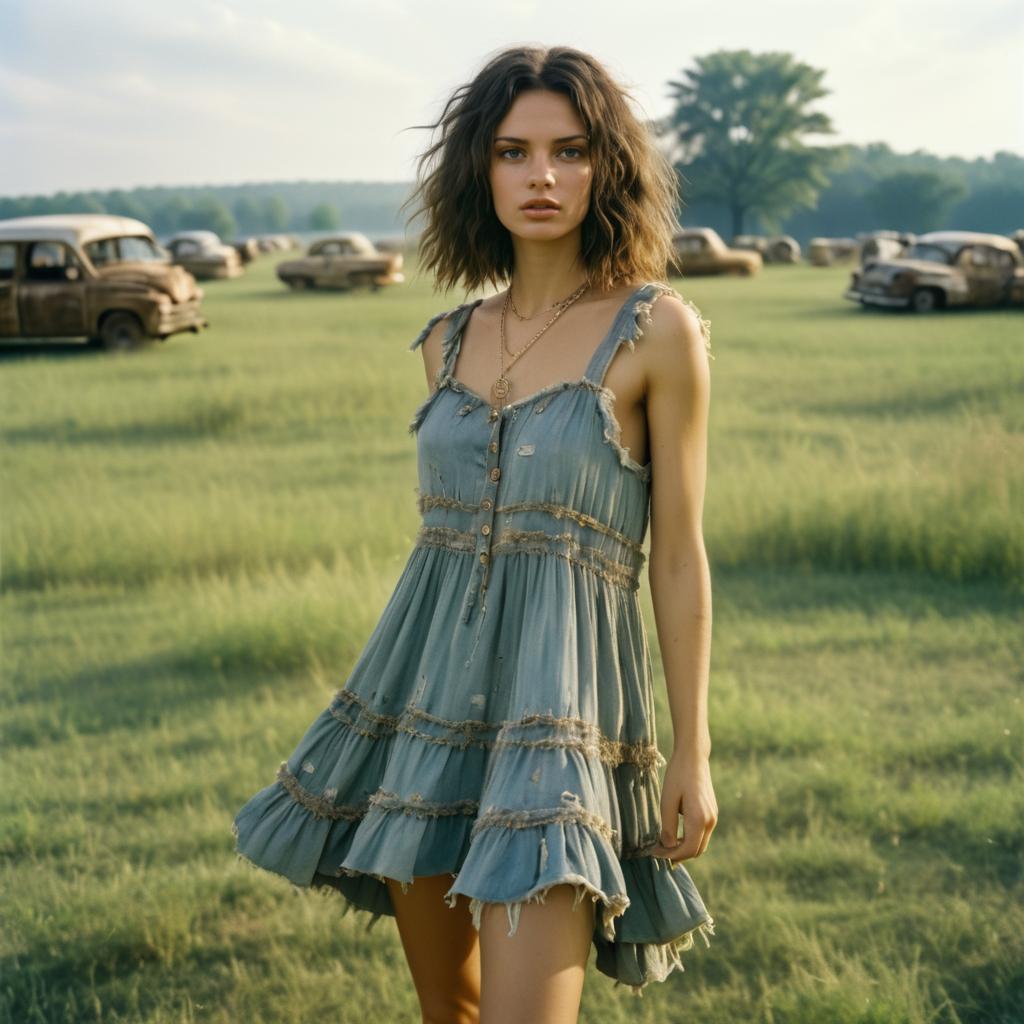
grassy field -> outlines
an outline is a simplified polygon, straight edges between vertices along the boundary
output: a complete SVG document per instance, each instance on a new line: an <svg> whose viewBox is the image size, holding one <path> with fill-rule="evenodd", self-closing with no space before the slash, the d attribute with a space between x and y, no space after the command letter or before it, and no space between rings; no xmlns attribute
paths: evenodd
<svg viewBox="0 0 1024 1024"><path fill-rule="evenodd" d="M428 317L462 298L434 295L423 278L378 295L289 294L275 279L269 256L238 280L205 284L210 331L118 358L67 345L2 355L3 768L0 820L3 907L0 934L0 1022L414 1022L420 1017L396 930L389 918L369 932L334 892L304 892L235 858L229 822L244 800L266 783L353 665L406 559L416 527L414 441L405 426L427 390L420 355L405 351ZM687 968L637 999L589 966L581 1019L589 1024L749 1024L1017 1024L1024 1019L1024 635L1024 314L1018 311L955 312L920 318L863 311L841 298L847 270L768 267L759 278L673 281L713 324L712 413L705 533L714 582L714 644L710 693L713 773L721 817L706 855L687 864L716 922L716 937L685 954ZM659 735L667 750L671 726L659 674ZM642 592L657 672L660 666L646 581Z"/></svg>

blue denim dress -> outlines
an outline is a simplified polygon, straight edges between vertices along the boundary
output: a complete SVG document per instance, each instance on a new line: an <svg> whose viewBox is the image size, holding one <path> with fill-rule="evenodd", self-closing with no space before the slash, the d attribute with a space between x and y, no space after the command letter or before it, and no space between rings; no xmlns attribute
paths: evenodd
<svg viewBox="0 0 1024 1024"><path fill-rule="evenodd" d="M369 911L369 924L395 912L383 878L397 879L405 891L415 876L452 875L447 906L465 893L478 930L483 903L504 903L513 936L523 903L543 901L549 887L566 882L595 903L596 968L636 992L683 967L680 953L714 933L712 920L685 866L649 853L660 837L660 784L650 652L638 594L649 515L651 464L639 465L622 445L604 375L620 344L633 348L656 297L675 290L653 281L627 298L580 380L561 381L497 409L453 376L464 325L482 298L433 317L409 347L420 346L438 320L449 318L435 389L416 411L408 428L416 435L421 525L399 580L351 674L268 785L242 806L232 825L238 856L304 887L332 885L346 898L344 908ZM710 325L700 319L710 358Z"/></svg>

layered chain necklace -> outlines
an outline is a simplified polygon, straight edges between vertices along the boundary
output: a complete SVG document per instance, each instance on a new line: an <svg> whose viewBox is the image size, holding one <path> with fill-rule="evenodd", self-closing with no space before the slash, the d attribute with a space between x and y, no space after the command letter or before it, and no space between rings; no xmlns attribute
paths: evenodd
<svg viewBox="0 0 1024 1024"><path fill-rule="evenodd" d="M582 296L589 286L589 280L585 280L568 298L554 304L555 314L518 352L512 353L508 350L505 328L506 313L511 303L511 282L507 291L501 314L499 338L499 348L501 373L491 386L491 395L496 404L504 404L504 400L510 395L512 385L506 373L518 360L557 320L573 304ZM512 358L505 364L505 354L507 350ZM521 320L527 319L515 311L515 315Z"/></svg>

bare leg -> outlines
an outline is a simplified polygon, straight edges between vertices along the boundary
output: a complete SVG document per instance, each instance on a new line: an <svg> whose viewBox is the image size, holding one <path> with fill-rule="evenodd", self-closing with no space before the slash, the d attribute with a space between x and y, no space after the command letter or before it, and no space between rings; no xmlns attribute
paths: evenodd
<svg viewBox="0 0 1024 1024"><path fill-rule="evenodd" d="M543 903L522 904L517 931L510 938L508 912L505 904L484 904L481 916L480 940L482 972L481 1024L573 1024L577 1021L588 956L592 944L596 907L589 894L585 894L574 912L572 906L576 893L572 885L562 884L550 888Z"/></svg>
<svg viewBox="0 0 1024 1024"><path fill-rule="evenodd" d="M404 895L400 883L389 878L387 884L395 909L398 929L420 1003L423 1024L477 1024L479 1019L480 983L480 945L468 908L468 899L460 894L455 907L449 907L442 899L454 880L449 874L429 877L416 877Z"/></svg>

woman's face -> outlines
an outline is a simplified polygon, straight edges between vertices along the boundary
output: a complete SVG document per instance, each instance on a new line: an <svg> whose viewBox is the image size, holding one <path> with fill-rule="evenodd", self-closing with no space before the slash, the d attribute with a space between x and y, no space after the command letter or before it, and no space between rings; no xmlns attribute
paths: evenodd
<svg viewBox="0 0 1024 1024"><path fill-rule="evenodd" d="M547 90L532 90L519 94L496 130L492 148L490 180L496 216L510 232L524 239L545 241L559 238L578 228L589 210L592 172L586 129L570 99L564 94ZM541 198L553 200L559 205L553 212L537 216L524 209L525 204Z"/></svg>

